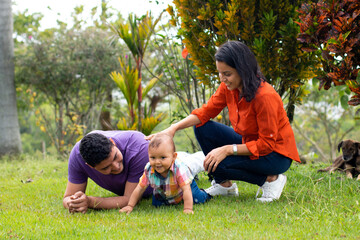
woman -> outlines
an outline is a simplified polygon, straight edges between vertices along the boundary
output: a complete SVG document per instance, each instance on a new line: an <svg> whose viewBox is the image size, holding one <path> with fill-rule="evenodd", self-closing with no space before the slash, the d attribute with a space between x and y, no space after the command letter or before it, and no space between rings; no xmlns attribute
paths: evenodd
<svg viewBox="0 0 360 240"><path fill-rule="evenodd" d="M286 183L286 177L283 173L288 170L293 160L300 162L293 132L280 97L270 84L265 81L254 55L246 45L238 41L229 41L222 45L215 54L216 64L221 83L215 94L200 108L195 110L187 117L167 128L163 131L173 137L178 130L194 126L195 135L205 155L204 168L214 179L211 187L205 190L211 195L238 195L238 190L236 184L232 184L230 180L237 180L259 185L263 192L262 196L256 200L263 202L270 202L279 198ZM233 128L208 120L217 116L225 107L228 107L230 121Z"/></svg>

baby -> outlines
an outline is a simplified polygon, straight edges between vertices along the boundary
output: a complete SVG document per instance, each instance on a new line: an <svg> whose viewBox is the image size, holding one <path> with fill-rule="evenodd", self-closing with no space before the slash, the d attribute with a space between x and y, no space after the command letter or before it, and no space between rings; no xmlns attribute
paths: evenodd
<svg viewBox="0 0 360 240"><path fill-rule="evenodd" d="M144 172L137 186L131 195L127 206L119 210L122 212L131 213L133 209L142 196L148 185L150 184L153 189L153 193L152 204L155 206L178 204L183 200L184 204L184 213L189 214L193 214L193 203L204 203L212 197L203 190L199 189L189 168L185 163L177 159L177 154L175 151L175 146L173 140L169 135L163 134L158 134L150 141L148 150L149 158L149 162L145 167Z"/></svg>

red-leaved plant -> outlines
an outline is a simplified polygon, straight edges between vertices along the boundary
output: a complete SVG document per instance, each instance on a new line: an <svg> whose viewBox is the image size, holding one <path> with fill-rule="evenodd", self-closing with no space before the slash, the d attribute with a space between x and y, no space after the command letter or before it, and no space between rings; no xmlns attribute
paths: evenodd
<svg viewBox="0 0 360 240"><path fill-rule="evenodd" d="M308 4L303 4L299 11L299 19L300 33L297 39L304 44L303 51L314 52L318 55L322 67L316 71L317 77L320 81L319 90L323 87L327 90L333 85L347 85L353 95L348 102L349 105L355 106L360 104L360 33L360 0L332 0L328 1L320 1L316 3Z"/></svg>

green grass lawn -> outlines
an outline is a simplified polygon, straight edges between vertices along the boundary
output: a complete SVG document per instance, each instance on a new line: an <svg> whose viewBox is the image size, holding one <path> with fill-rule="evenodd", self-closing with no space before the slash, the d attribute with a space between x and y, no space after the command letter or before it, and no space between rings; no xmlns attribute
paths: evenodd
<svg viewBox="0 0 360 240"><path fill-rule="evenodd" d="M89 210L87 214L70 214L62 207L62 199L67 179L67 162L51 158L45 160L34 157L24 156L19 160L11 160L7 158L0 160L0 239L360 239L360 181L346 179L344 174L338 173L331 175L323 173L317 173L316 170L325 165L305 165L293 164L290 170L286 173L288 181L283 194L279 201L265 204L256 202L255 195L258 187L246 183L238 182L240 197L217 197L205 204L194 206L195 215L185 215L182 211L183 205L157 208L153 207L150 199L143 200L130 215L119 214L118 210L105 210L99 211ZM112 196L110 192L100 189L93 182L89 182L87 195ZM204 189L210 185L204 173L197 184Z"/></svg>

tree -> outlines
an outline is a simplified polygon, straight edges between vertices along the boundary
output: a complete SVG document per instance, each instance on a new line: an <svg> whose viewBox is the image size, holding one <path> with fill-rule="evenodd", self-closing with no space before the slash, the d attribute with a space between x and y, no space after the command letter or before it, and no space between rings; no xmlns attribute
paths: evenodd
<svg viewBox="0 0 360 240"><path fill-rule="evenodd" d="M215 80L216 70L214 56L217 47L228 40L240 40L249 46L255 53L264 74L268 81L272 84L283 99L287 99L287 113L291 122L293 118L295 103L299 103L303 94L301 86L309 79L308 65L313 64L312 56L302 51L300 43L296 40L299 29L294 20L297 16L296 9L302 1L266 0L242 0L232 1L214 0L206 2L199 0L174 0L176 11L170 6L167 10L172 17L171 23L176 24L176 19L181 18L181 27L178 33L184 37L183 41L190 55L190 60L194 61L194 65L198 67L197 78L204 83L208 84Z"/></svg>
<svg viewBox="0 0 360 240"><path fill-rule="evenodd" d="M155 62L162 67L156 70L163 72L164 76L160 81L166 88L164 90L175 96L180 104L182 112L186 115L190 114L192 110L199 107L206 102L211 95L216 89L213 84L205 84L201 81L197 81L196 76L196 72L198 69L189 58L188 53L182 41L183 40L182 36L174 34L174 27L168 26L162 26L161 30L165 34L158 34L154 41L154 45L158 56L163 58L157 58L162 61Z"/></svg>
<svg viewBox="0 0 360 240"><path fill-rule="evenodd" d="M316 54L318 61L321 67L315 69L317 77L320 81L319 85L319 89L323 88L327 90L333 86L345 85L349 88L353 95L347 104L355 106L360 104L360 74L359 70L360 62L360 2L357 0L337 0L325 1L321 0L316 3L308 4L303 4L299 11L301 20L297 23L300 25L300 33L298 37L299 41L305 44L303 50Z"/></svg>
<svg viewBox="0 0 360 240"><path fill-rule="evenodd" d="M27 9L23 12L18 12L14 14L13 13L14 26L13 33L15 44L15 50L17 46L23 43L27 40L27 39L32 37L35 33L39 31L40 23L40 22L43 17L43 15L39 13L31 13L33 14L28 13L28 9Z"/></svg>
<svg viewBox="0 0 360 240"><path fill-rule="evenodd" d="M145 67L151 74L154 78L159 73L163 73L163 77L159 81L162 85L157 85L154 96L151 98L169 102L169 110L170 114L169 125L174 121L182 119L191 113L194 109L202 106L216 90L217 83L214 81L207 83L200 81L196 78L196 72L199 70L189 58L188 52L183 43L183 36L176 33L176 28L170 24L163 24L160 28L150 46L156 51L152 54L158 56L150 61L146 61ZM185 151L195 152L201 150L197 142L191 129L187 129L177 134L174 139L176 145ZM228 125L230 122L228 118L227 109L226 109L214 119ZM180 24L180 19L176 19L177 24ZM156 72L154 74L152 70Z"/></svg>
<svg viewBox="0 0 360 240"><path fill-rule="evenodd" d="M0 148L0 155L15 153L21 153L21 144L16 101L16 96L14 74L14 48L12 35L13 33L13 22L11 6L12 2L11 0L0 0L0 73Z"/></svg>
<svg viewBox="0 0 360 240"><path fill-rule="evenodd" d="M27 51L17 57L18 72L17 77L20 83L27 85L40 95L45 98L48 104L44 104L36 109L39 116L39 125L51 138L59 153L66 153L66 147L71 144L86 131L97 129L99 116L103 106L106 102L106 92L108 88L113 89L114 85L109 76L110 72L117 67L115 54L119 51L116 45L110 43L110 34L103 30L90 27L84 30L78 29L60 29L45 36L34 36Z"/></svg>
<svg viewBox="0 0 360 240"><path fill-rule="evenodd" d="M50 140L48 136L36 125L37 120L37 116L35 116L34 100L36 99L36 103L40 104L44 98L40 97L37 93L32 91L21 84L16 77L15 78L15 80L17 99L18 119L19 121L22 144L22 152L31 154L42 150L45 155L45 149ZM15 58L25 51L31 39L39 33L40 22L43 16L41 13L29 13L27 9L22 12L17 12L13 13L14 27L13 31L14 43L14 50ZM15 65L15 76L16 76L19 66Z"/></svg>

